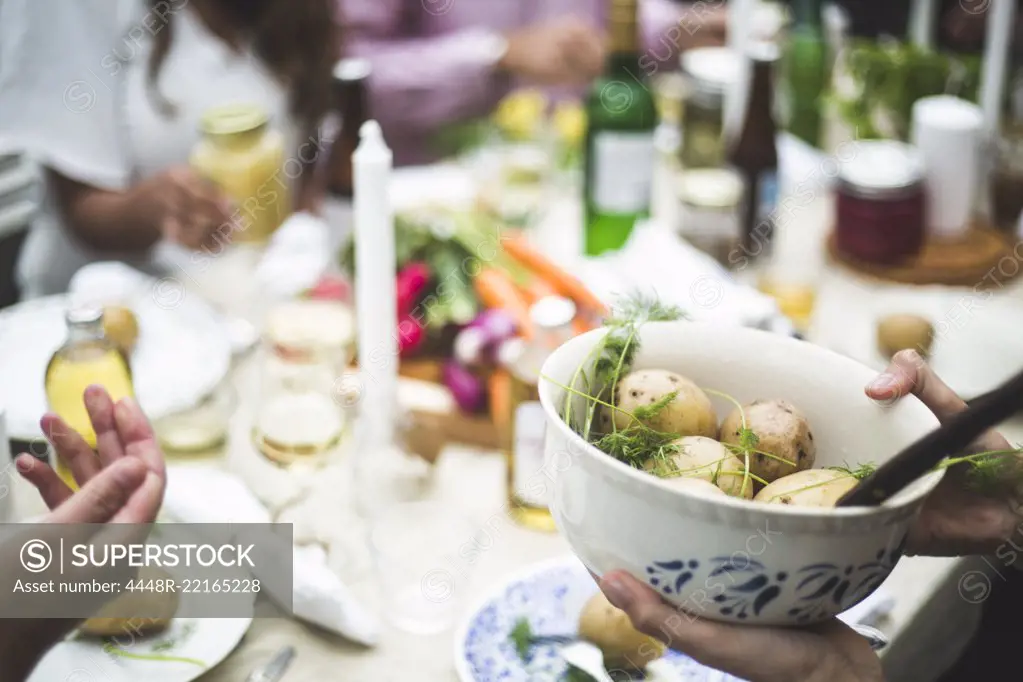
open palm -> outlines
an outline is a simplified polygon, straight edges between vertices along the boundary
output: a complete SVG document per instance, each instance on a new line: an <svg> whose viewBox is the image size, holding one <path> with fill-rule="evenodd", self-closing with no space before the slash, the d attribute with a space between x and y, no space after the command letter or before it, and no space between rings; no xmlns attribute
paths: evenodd
<svg viewBox="0 0 1023 682"><path fill-rule="evenodd" d="M84 400L98 441L95 451L59 417L49 414L43 417L41 425L58 458L71 472L80 489L73 492L51 467L27 454L18 457L17 467L22 476L36 487L51 512L43 520L54 523L150 523L154 521L161 505L166 484L166 472L163 455L148 421L134 400L124 399L115 404L103 388L95 386L86 389Z"/></svg>

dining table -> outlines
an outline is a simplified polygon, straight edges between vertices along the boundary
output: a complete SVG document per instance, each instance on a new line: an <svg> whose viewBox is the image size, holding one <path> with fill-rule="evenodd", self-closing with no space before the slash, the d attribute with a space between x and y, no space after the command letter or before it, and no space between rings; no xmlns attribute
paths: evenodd
<svg viewBox="0 0 1023 682"><path fill-rule="evenodd" d="M238 397L225 445L209 451L184 455L168 453L169 476L180 466L225 469L237 474L270 509L279 511L278 521L295 523L295 538L327 546L330 565L359 599L379 611L382 589L366 547L366 523L353 507L353 453L341 447L296 503L300 483L259 456L250 438L259 361L254 353L237 358L227 379ZM202 677L203 682L242 682L282 646L292 645L297 653L284 681L337 680L341 682L453 682L458 679L454 662L457 628L434 635L408 634L384 620L378 645L361 646L287 616L270 603L259 602L253 623L234 653ZM889 680L933 681L959 656L977 627L985 594L973 588L979 581L989 586L1014 571L992 559L903 557L882 588L894 599L891 609L876 624L891 640L880 653ZM572 553L561 535L524 529L510 520L506 499L506 459L503 453L451 442L425 471L425 496L476 521L490 540L453 586L460 616L466 616L490 588L534 563ZM811 211L783 229L800 230L804 249L794 257L820 258L815 316L807 332L807 339L875 364L870 333L850 334L850 327L869 327L875 301L894 286L868 281L823 260L822 241L827 230ZM578 250L580 205L573 197L552 205L545 219L535 227L537 240L555 259ZM222 256L214 262L201 283L187 295L224 294L253 263ZM425 382L404 379L400 387L401 408L451 409L453 401L445 389ZM24 519L45 511L37 494L23 481L14 486L16 515ZM1011 442L1023 442L1023 419L1006 423L1002 429ZM949 360L967 369L975 359L965 352ZM325 217L348 215L344 206L326 206Z"/></svg>

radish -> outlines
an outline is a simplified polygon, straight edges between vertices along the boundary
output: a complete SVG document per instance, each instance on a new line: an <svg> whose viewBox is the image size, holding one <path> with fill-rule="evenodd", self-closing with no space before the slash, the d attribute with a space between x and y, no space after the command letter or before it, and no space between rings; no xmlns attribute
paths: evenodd
<svg viewBox="0 0 1023 682"><path fill-rule="evenodd" d="M397 324L396 333L400 354L402 357L406 357L414 353L422 344L425 338L425 331L422 325L415 319L410 314L406 313Z"/></svg>
<svg viewBox="0 0 1023 682"><path fill-rule="evenodd" d="M451 392L456 403L463 412L470 413L476 413L483 409L485 404L486 392L484 382L469 370L454 360L450 360L445 363L443 370L443 378L445 384Z"/></svg>
<svg viewBox="0 0 1023 682"><path fill-rule="evenodd" d="M465 366L471 367L492 365L496 363L496 350L503 342L515 336L516 326L513 318L505 311L498 309L487 309L482 312L465 328L459 332L454 342L454 357Z"/></svg>
<svg viewBox="0 0 1023 682"><path fill-rule="evenodd" d="M396 280L397 308L400 315L404 315L412 311L419 301L431 279L431 271L425 263L417 261L413 261L406 264L399 272Z"/></svg>

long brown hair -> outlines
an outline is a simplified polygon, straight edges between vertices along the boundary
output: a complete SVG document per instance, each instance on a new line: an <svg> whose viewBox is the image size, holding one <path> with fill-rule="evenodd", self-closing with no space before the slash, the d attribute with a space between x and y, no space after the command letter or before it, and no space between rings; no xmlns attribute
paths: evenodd
<svg viewBox="0 0 1023 682"><path fill-rule="evenodd" d="M330 86L332 69L340 50L332 0L214 0L241 28L240 34L251 40L256 54L288 90L290 111L299 123L304 134L312 134L331 104ZM158 107L167 114L173 114L174 106L160 95L156 85L161 67L170 49L173 37L173 14L164 14L166 24L154 36L154 42L148 66L149 92L159 98ZM148 0L153 12L167 5L166 0Z"/></svg>

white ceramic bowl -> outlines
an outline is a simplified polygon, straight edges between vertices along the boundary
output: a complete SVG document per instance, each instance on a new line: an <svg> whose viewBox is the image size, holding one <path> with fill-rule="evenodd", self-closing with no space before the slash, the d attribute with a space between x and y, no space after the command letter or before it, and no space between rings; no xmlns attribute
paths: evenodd
<svg viewBox="0 0 1023 682"><path fill-rule="evenodd" d="M545 473L554 481L550 505L557 525L581 561L598 576L620 568L645 581L685 612L714 620L769 625L812 624L848 609L873 592L888 576L901 555L908 526L927 493L940 481L941 472L930 474L877 508L821 509L751 502L723 496L705 496L671 488L667 483L612 458L586 442L561 419L566 393L558 384L565 385L605 332L599 329L576 338L556 350L543 367L540 396L547 418ZM912 395L886 407L867 399L863 388L877 375L873 370L828 350L801 341L756 330L690 322L665 322L643 325L634 369L662 368L678 372L704 387L727 393L743 403L776 398L788 400L806 413L817 443L816 467L880 463L937 426L937 419ZM726 401L712 397L720 421L732 407ZM575 410L582 409L583 399L577 398Z"/></svg>

